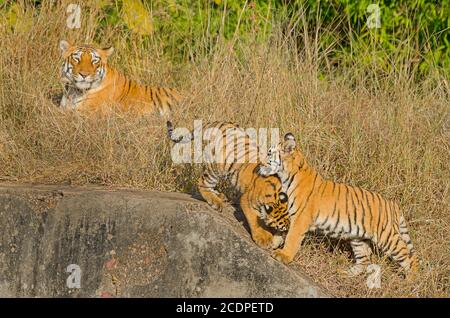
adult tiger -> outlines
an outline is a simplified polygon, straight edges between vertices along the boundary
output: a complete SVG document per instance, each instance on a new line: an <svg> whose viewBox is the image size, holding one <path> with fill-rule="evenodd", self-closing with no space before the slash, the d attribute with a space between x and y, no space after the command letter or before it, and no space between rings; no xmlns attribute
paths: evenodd
<svg viewBox="0 0 450 318"><path fill-rule="evenodd" d="M64 61L61 68L61 80L65 87L64 93L60 104L61 108L67 108L90 112L94 111L103 110L102 106L116 104L120 110L138 114L158 112L162 115L170 115L172 106L182 98L177 90L161 87L143 86L129 79L108 64L108 58L115 50L111 47L102 49L87 45L74 46L63 39L60 43L60 47Z"/></svg>
<svg viewBox="0 0 450 318"><path fill-rule="evenodd" d="M206 168L198 182L199 191L206 202L217 210L222 211L226 206L226 198L224 194L217 191L216 187L220 180L228 180L232 187L241 194L240 205L248 223L253 240L260 246L276 248L281 244L279 236L274 237L270 228L274 229L278 232L285 232L289 227L289 216L287 212L287 195L281 191L282 184L278 177L274 176L266 177L259 176L255 171L259 163L258 156L258 148L255 141L250 138L244 129L233 123L223 122L216 122L205 124L193 131L181 136L175 136L172 123L167 121L168 137L175 143L187 143L192 141L197 133L202 139L209 141L209 144L214 146L210 154L209 159L205 164ZM261 221L265 224L266 228L260 225Z"/></svg>
<svg viewBox="0 0 450 318"><path fill-rule="evenodd" d="M262 176L278 175L283 183L283 189L289 197L288 212L291 216L291 225L286 237L283 248L274 251L274 257L284 263L288 263L292 261L302 242L305 235L308 231L318 230L333 237L350 240L356 263L347 273L357 275L363 272L370 263L371 251L370 241L382 251L399 263L405 271L416 272L418 266L412 242L409 236L405 220L397 204L384 198L380 195L360 188L325 180L307 163L300 150L296 149L296 141L293 135L288 133L276 147L269 149L267 161L259 167L258 172Z"/></svg>

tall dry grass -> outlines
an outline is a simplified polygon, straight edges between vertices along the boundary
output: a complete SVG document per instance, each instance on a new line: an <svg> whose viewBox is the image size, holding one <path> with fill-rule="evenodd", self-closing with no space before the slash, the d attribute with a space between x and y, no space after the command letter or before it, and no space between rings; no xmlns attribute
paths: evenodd
<svg viewBox="0 0 450 318"><path fill-rule="evenodd" d="M194 119L235 121L246 127L279 127L282 133L293 132L297 137L308 160L324 177L377 191L399 202L409 223L410 232L421 262L421 271L417 281L410 283L399 278L391 263L378 259L383 266L382 289L368 290L363 278L350 279L338 276L337 271L351 265L350 253L340 244L330 244L326 239L309 236L298 255L295 264L337 296L362 296L437 297L450 295L449 140L449 96L448 80L437 75L416 82L400 64L388 72L372 68L365 68L355 59L353 66L323 75L318 65L327 58L308 37L309 32L299 36L308 44L299 48L294 42L277 35L266 43L241 43L237 38L233 46L226 43L220 44L208 55L198 55L192 60L176 64L165 58L156 39L143 48L140 38L110 29L99 30L95 24L97 11L93 10L83 17L83 28L72 32L65 27L64 4L46 8L45 2L40 12L35 12L32 29L12 29L2 26L0 46L0 180L81 185L94 184L174 191L194 192L200 166L174 166L170 158L170 144L166 138L165 123L157 116L133 118L123 114L113 114L103 117L86 118L76 113L60 111L48 96L60 91L58 41L65 37L77 42L91 42L95 34L102 32L102 45L115 44L116 52L110 63L142 83L176 86L186 92L186 100L175 109L174 123L191 128Z"/></svg>

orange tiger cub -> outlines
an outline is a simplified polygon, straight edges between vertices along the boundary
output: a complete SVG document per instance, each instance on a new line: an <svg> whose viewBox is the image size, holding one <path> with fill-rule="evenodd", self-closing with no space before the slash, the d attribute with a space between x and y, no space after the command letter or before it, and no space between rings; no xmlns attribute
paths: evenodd
<svg viewBox="0 0 450 318"><path fill-rule="evenodd" d="M226 196L217 190L218 183L222 180L227 180L230 185L241 194L240 205L248 223L253 240L261 247L270 248L276 248L282 243L280 234L288 229L290 220L287 214L287 195L281 191L281 182L277 176L263 177L258 175L255 170L258 165L258 148L255 141L251 140L245 130L234 123L222 122L214 122L203 125L195 131L176 137L172 123L167 121L168 137L175 143L188 143L194 139L194 135L199 135L210 142L210 145L221 145L214 150L216 155L222 155L221 160L211 160L205 163L205 169L198 182L198 189L204 200L211 206L220 211L226 207ZM271 233L275 232L276 236Z"/></svg>
<svg viewBox="0 0 450 318"><path fill-rule="evenodd" d="M169 115L173 105L181 99L180 94L174 89L159 87L143 86L129 79L108 64L108 59L115 49L111 47L102 49L87 45L74 46L63 39L60 43L60 47L64 61L61 68L61 80L65 87L64 93L60 104L62 108L93 112L105 110L104 105L117 105L121 111L139 114L158 112L162 115Z"/></svg>
<svg viewBox="0 0 450 318"><path fill-rule="evenodd" d="M269 149L267 161L259 167L258 172L262 176L278 175L283 183L283 191L287 193L289 199L288 212L291 218L291 225L288 231L283 248L276 250L274 254L275 258L285 263L292 261L307 232L317 230L332 237L349 240L351 245L356 263L347 273L351 275L357 275L363 272L371 262L371 243L400 264L404 271L410 274L416 272L418 268L418 263L405 220L397 204L384 198L380 195L360 188L325 180L307 163L300 150L296 149L296 141L293 135L288 133L280 144L273 148Z"/></svg>

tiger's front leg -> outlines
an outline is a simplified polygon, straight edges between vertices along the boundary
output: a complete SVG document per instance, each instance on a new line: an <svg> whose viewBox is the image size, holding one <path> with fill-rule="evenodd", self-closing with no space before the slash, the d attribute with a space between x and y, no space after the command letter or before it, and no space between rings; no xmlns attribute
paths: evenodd
<svg viewBox="0 0 450 318"><path fill-rule="evenodd" d="M251 235L255 243L261 247L266 248L271 248L274 244L274 237L272 233L263 228L259 223L259 212L250 206L249 201L247 194L243 194L240 201L241 208L245 216L250 229Z"/></svg>
<svg viewBox="0 0 450 318"><path fill-rule="evenodd" d="M199 191L205 201L211 206L215 209L221 212L225 209L227 205L226 203L226 199L225 195L215 190L215 186L217 185L218 181L216 178L205 172L200 178L198 184Z"/></svg>
<svg viewBox="0 0 450 318"><path fill-rule="evenodd" d="M273 257L279 261L283 262L284 264L288 264L293 261L294 258L303 240L305 235L308 231L311 224L311 220L307 212L303 213L307 215L296 215L292 222L287 234L283 248L275 250L273 253Z"/></svg>

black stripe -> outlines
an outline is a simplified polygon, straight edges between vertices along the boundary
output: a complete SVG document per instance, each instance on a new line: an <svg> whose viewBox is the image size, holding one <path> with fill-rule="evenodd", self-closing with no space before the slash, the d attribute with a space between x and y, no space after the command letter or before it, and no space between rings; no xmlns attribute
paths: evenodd
<svg viewBox="0 0 450 318"><path fill-rule="evenodd" d="M328 214L324 221L320 224L321 227L325 225L327 222L329 218L329 216Z"/></svg>
<svg viewBox="0 0 450 318"><path fill-rule="evenodd" d="M292 203L288 209L288 211L290 211L292 207L294 207L296 204L295 203L297 199L297 197L295 196L293 197L293 201ZM298 206L296 210L292 213L289 212L289 214L292 215L296 214L299 211L300 207Z"/></svg>
<svg viewBox="0 0 450 318"><path fill-rule="evenodd" d="M359 205L361 206L362 212L362 224L361 224L365 232L365 226L364 222L365 218L365 210L363 202L364 197L363 196L363 190L362 192L361 188L355 188L360 192L361 196L361 201L357 195Z"/></svg>
<svg viewBox="0 0 450 318"><path fill-rule="evenodd" d="M317 223L316 223L318 218L320 214L320 208L317 212L313 222L312 223L312 224L317 225Z"/></svg>
<svg viewBox="0 0 450 318"><path fill-rule="evenodd" d="M390 251L389 250L392 246L393 242L392 238L394 231L392 231L392 228L389 233L389 235L387 241L386 251Z"/></svg>
<svg viewBox="0 0 450 318"><path fill-rule="evenodd" d="M155 95L154 89L151 87L149 87L150 95L152 104L156 106L156 107L159 105L156 105L155 100L154 93Z"/></svg>
<svg viewBox="0 0 450 318"><path fill-rule="evenodd" d="M348 198L349 194L352 189L346 185L346 191L347 189L346 196L346 209L347 217L349 225L349 229L350 235L352 232L352 224L351 220L350 209L348 207L348 203L349 199Z"/></svg>
<svg viewBox="0 0 450 318"><path fill-rule="evenodd" d="M374 196L372 192L367 191L366 193L366 197L367 207L370 217L369 226L370 229L372 229L372 225L373 217L371 205L369 201L369 194L371 197L371 202L375 201L374 200Z"/></svg>
<svg viewBox="0 0 450 318"><path fill-rule="evenodd" d="M384 206L383 212L384 220L382 224L382 233L383 233L385 229L386 229L389 223L389 217L388 219L389 212L387 208L387 204L386 200L382 198L383 208Z"/></svg>
<svg viewBox="0 0 450 318"><path fill-rule="evenodd" d="M327 184L326 180L325 182L322 183L320 187L324 186L323 187L323 188L320 192L320 196L323 196L323 194L326 188Z"/></svg>
<svg viewBox="0 0 450 318"><path fill-rule="evenodd" d="M159 88L163 91L167 98L172 98L167 89L163 87Z"/></svg>
<svg viewBox="0 0 450 318"><path fill-rule="evenodd" d="M353 189L352 188L353 192L353 193L351 196L353 208L354 216L354 225L356 226L357 232L357 236L359 236L359 226L357 220L357 210L354 200L353 195L354 194L356 195L354 188Z"/></svg>
<svg viewBox="0 0 450 318"><path fill-rule="evenodd" d="M344 185L345 189L345 209L344 214L347 214L349 225L349 230L351 234L351 226L349 217L348 204L348 189L347 185Z"/></svg>
<svg viewBox="0 0 450 318"><path fill-rule="evenodd" d="M332 232L336 232L335 231L340 222L340 210L339 208L337 209L338 215L338 216L334 227L332 231Z"/></svg>
<svg viewBox="0 0 450 318"><path fill-rule="evenodd" d="M163 106L162 100L161 99L159 95L161 94L156 90L158 89L155 89L155 95L158 102L158 106L161 106L159 107Z"/></svg>
<svg viewBox="0 0 450 318"><path fill-rule="evenodd" d="M126 80L125 85L126 89L123 90L122 95L120 99L120 101L123 101L124 98L127 97L128 94L130 89L131 83L131 81L126 79L124 80Z"/></svg>
<svg viewBox="0 0 450 318"><path fill-rule="evenodd" d="M380 225L382 213L382 207L381 200L379 194L376 194L375 197L377 198L378 202L378 208L375 210L378 211L378 220L377 224L376 231L377 238L380 238Z"/></svg>
<svg viewBox="0 0 450 318"><path fill-rule="evenodd" d="M409 256L410 255L405 255L401 256L395 259L396 261L400 263L407 259Z"/></svg>
<svg viewBox="0 0 450 318"><path fill-rule="evenodd" d="M290 189L290 187L294 179L298 172L297 170L290 178L288 183L286 189ZM293 190L295 189L294 187Z"/></svg>

